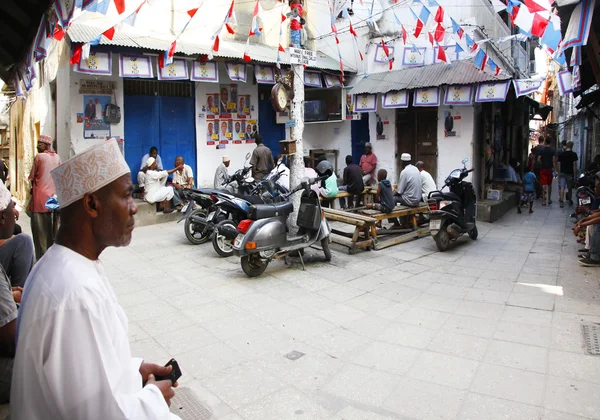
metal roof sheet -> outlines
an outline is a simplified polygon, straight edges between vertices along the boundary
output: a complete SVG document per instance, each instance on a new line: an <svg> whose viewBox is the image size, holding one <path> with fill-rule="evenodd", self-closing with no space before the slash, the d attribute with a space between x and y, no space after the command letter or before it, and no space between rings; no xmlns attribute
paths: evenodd
<svg viewBox="0 0 600 420"><path fill-rule="evenodd" d="M481 70L475 66L471 60L462 60L460 61L455 61L449 64L442 63L417 67L405 68L400 70L371 74L362 78L355 83L351 91L352 94L373 93L385 93L390 91L447 85L466 84L506 80L512 77L506 74L496 77Z"/></svg>
<svg viewBox="0 0 600 420"><path fill-rule="evenodd" d="M116 31L112 41L103 36L99 45L108 45L158 51L164 51L168 49L173 41L173 35L161 33L148 33L123 25L121 29ZM176 53L189 55L210 54L212 43L210 35L199 41L196 37L188 37L184 35L177 40ZM74 22L70 27L67 33L72 42L85 43L96 38L103 31L91 23L84 23ZM219 52L212 54L216 57L242 59L247 44L227 39L225 35L220 43ZM268 63L276 63L278 48L256 43L251 41L250 54L253 61ZM317 51L317 64L309 67L326 70L339 71L339 61Z"/></svg>

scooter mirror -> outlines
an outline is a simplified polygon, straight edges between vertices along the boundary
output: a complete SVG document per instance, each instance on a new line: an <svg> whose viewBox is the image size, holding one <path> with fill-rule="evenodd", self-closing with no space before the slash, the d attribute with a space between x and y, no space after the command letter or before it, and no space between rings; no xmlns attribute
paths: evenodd
<svg viewBox="0 0 600 420"><path fill-rule="evenodd" d="M465 165L466 165L466 162L467 164L469 160L470 159L466 158L462 160L462 164Z"/></svg>
<svg viewBox="0 0 600 420"><path fill-rule="evenodd" d="M277 165L281 165L283 161L283 159L284 158L280 157L277 162Z"/></svg>
<svg viewBox="0 0 600 420"><path fill-rule="evenodd" d="M248 153L245 155L245 159L248 160L250 159L251 155L252 154Z"/></svg>

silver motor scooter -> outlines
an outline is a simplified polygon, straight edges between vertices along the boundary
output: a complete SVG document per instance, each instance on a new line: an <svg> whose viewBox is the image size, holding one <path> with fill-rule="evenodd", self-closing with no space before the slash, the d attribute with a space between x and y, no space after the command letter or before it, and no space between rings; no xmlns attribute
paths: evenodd
<svg viewBox="0 0 600 420"><path fill-rule="evenodd" d="M292 201L270 204L249 206L248 219L240 222L237 229L239 233L234 243L234 253L241 257L241 267L248 277L256 277L261 275L272 260L285 257L296 251L304 268L303 251L317 242L321 244L326 261L331 261L330 240L330 228L321 208L319 197L309 186L330 177L333 169L329 168L329 172L318 178L304 181L287 196L303 190L297 220L298 232L292 235L287 228L287 218L294 210Z"/></svg>

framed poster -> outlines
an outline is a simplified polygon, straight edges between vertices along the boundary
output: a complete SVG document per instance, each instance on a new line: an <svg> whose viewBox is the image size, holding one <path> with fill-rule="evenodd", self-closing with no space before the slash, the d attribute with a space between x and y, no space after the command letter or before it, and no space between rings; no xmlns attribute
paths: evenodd
<svg viewBox="0 0 600 420"><path fill-rule="evenodd" d="M308 70L304 72L304 85L306 86L320 88L322 87L321 72L315 71L308 71Z"/></svg>
<svg viewBox="0 0 600 420"><path fill-rule="evenodd" d="M233 123L231 119L220 119L218 126L219 130L218 134L220 143L223 144L224 141L227 142L231 141L233 138L232 134L233 128Z"/></svg>
<svg viewBox="0 0 600 420"><path fill-rule="evenodd" d="M206 114L206 119L212 119L216 118L219 114L219 110L220 98L219 93L206 94L206 103L202 105L202 112Z"/></svg>
<svg viewBox="0 0 600 420"><path fill-rule="evenodd" d="M214 83L219 83L218 63L210 61L203 63L199 61L194 61L192 64L192 69L191 80L196 81Z"/></svg>
<svg viewBox="0 0 600 420"><path fill-rule="evenodd" d="M109 103L111 103L111 96L101 95L84 95L83 98L84 102L83 109L83 135L84 139L105 139L110 138L111 129L110 124L104 121L104 111Z"/></svg>
<svg viewBox="0 0 600 420"><path fill-rule="evenodd" d="M209 120L206 125L207 129L206 137L207 145L215 145L219 140L219 132L218 134L219 126L219 120Z"/></svg>
<svg viewBox="0 0 600 420"><path fill-rule="evenodd" d="M394 91L388 92L382 96L382 107L386 109L401 108L408 108L409 102L409 94L408 90L403 90L399 91Z"/></svg>
<svg viewBox="0 0 600 420"><path fill-rule="evenodd" d="M336 75L324 74L323 75L325 81L325 85L327 88L336 87L343 87L343 85L341 81L340 76Z"/></svg>
<svg viewBox="0 0 600 420"><path fill-rule="evenodd" d="M426 48L422 47L423 48L417 48L405 47L403 53L402 62L402 66L423 66L425 62L425 58Z"/></svg>
<svg viewBox="0 0 600 420"><path fill-rule="evenodd" d="M386 55L382 45L381 44L377 44L375 52L374 61L376 63L383 64L387 64L388 62L388 58ZM394 51L395 47L393 46L388 46L389 54L390 58L394 56Z"/></svg>
<svg viewBox="0 0 600 420"><path fill-rule="evenodd" d="M363 112L375 112L377 107L376 98L377 100L377 94L361 94L359 95L355 95L355 102L353 111L358 113Z"/></svg>
<svg viewBox="0 0 600 420"><path fill-rule="evenodd" d="M237 112L238 118L242 118L248 117L250 116L251 106L251 96L249 95L238 95L237 108Z"/></svg>
<svg viewBox="0 0 600 420"><path fill-rule="evenodd" d="M453 109L446 109L444 112L444 118L443 122L444 126L444 137L454 137L458 138L461 136L462 122L462 116L460 115L460 111Z"/></svg>
<svg viewBox="0 0 600 420"><path fill-rule="evenodd" d="M246 131L245 135L246 143L255 143L254 138L258 132L257 120L247 120L246 125Z"/></svg>
<svg viewBox="0 0 600 420"><path fill-rule="evenodd" d="M255 75L257 83L262 84L275 84L275 72L273 66L255 65Z"/></svg>
<svg viewBox="0 0 600 420"><path fill-rule="evenodd" d="M224 118L230 118L231 114L237 112L237 101L238 97L237 92L237 84L220 84L219 105L219 112L222 117L227 116Z"/></svg>
<svg viewBox="0 0 600 420"><path fill-rule="evenodd" d="M120 77L131 78L152 78L154 77L151 57L147 56L139 55L121 54L119 60L119 67Z"/></svg>
<svg viewBox="0 0 600 420"><path fill-rule="evenodd" d="M443 101L444 105L453 105L462 106L471 105L473 96L474 86L472 85L453 85L446 87Z"/></svg>
<svg viewBox="0 0 600 420"><path fill-rule="evenodd" d="M234 63L236 64L229 63L225 63L226 70L230 79L233 81L237 81L245 83L247 80L247 64L242 64Z"/></svg>
<svg viewBox="0 0 600 420"><path fill-rule="evenodd" d="M245 120L234 120L233 122L232 139L235 145L236 144L242 144L242 141L246 139L246 126L247 124Z"/></svg>
<svg viewBox="0 0 600 420"><path fill-rule="evenodd" d="M100 75L104 75L108 76L112 75L112 57L111 52L97 51L92 51L89 56L87 60L80 60L80 62L74 66L74 70L77 72L89 74Z"/></svg>
<svg viewBox="0 0 600 420"><path fill-rule="evenodd" d="M545 79L517 79L512 81L515 89L516 96L518 97L537 91L541 86Z"/></svg>
<svg viewBox="0 0 600 420"><path fill-rule="evenodd" d="M504 102L508 91L510 80L506 80L508 81L485 83L478 84L475 102Z"/></svg>
<svg viewBox="0 0 600 420"><path fill-rule="evenodd" d="M418 107L435 107L440 106L441 99L440 96L440 88L436 87L434 88L425 88L415 89L414 92L413 106Z"/></svg>
<svg viewBox="0 0 600 420"><path fill-rule="evenodd" d="M189 80L189 76L188 65L187 60L175 58L171 64L167 65L163 68L158 68L158 80Z"/></svg>

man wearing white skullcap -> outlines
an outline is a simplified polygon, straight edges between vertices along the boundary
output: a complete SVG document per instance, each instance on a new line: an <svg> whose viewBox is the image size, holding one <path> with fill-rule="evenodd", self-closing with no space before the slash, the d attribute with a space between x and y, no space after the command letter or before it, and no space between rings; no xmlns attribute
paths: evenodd
<svg viewBox="0 0 600 420"><path fill-rule="evenodd" d="M228 182L230 178L228 172L228 168L230 164L230 159L226 154L222 158L222 163L218 167L215 173L214 182L214 189L227 189L229 185L228 186Z"/></svg>
<svg viewBox="0 0 600 420"><path fill-rule="evenodd" d="M41 258L53 242L55 227L52 213L45 206L47 200L55 194L55 187L50 172L60 165L60 158L55 152L51 150L52 144L52 137L45 135L41 135L38 141L37 148L38 153L35 158L29 178L31 182L31 200L29 210L32 214L31 222L31 226L37 260Z"/></svg>
<svg viewBox="0 0 600 420"><path fill-rule="evenodd" d="M178 419L169 412L168 403L175 394L170 380L157 381L154 375L167 375L171 369L132 358L128 337L128 321L106 276L99 257L105 248L125 246L130 244L137 208L132 198L133 187L129 168L123 157L115 140L110 140L78 154L52 172L61 213L61 224L54 244L34 268L26 282L17 325L17 347L13 370L10 404L10 416L12 420L71 419L101 420L110 419Z"/></svg>
<svg viewBox="0 0 600 420"><path fill-rule="evenodd" d="M415 207L419 206L422 196L422 182L420 172L415 166L411 164L412 156L407 153L402 153L401 158L403 169L399 177L397 188L394 194L397 205L398 204L411 207Z"/></svg>
<svg viewBox="0 0 600 420"><path fill-rule="evenodd" d="M146 163L147 168L146 175L144 195L144 199L151 204L163 202L163 213L170 213L175 210L169 205L172 199L174 206L178 206L182 204L179 196L175 196L174 188L171 186L166 187L166 182L169 175L184 167L182 163L175 168L168 171L162 170L157 170L157 162L155 158L149 157Z"/></svg>

